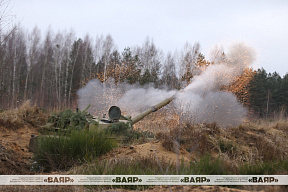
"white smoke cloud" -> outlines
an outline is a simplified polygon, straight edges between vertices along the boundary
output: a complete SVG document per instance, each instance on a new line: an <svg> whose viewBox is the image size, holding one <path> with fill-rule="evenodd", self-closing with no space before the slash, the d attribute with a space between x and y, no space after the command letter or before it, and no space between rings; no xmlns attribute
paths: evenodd
<svg viewBox="0 0 288 192"><path fill-rule="evenodd" d="M154 105L171 96L175 95L175 99L172 104L175 109L181 114L183 119L187 120L193 123L209 123L216 122L220 127L236 126L241 123L246 114L246 110L232 93L220 90L221 86L228 85L239 75L243 72L243 69L251 65L254 60L254 51L243 44L238 44L231 47L225 60L220 63L215 63L211 65L201 74L194 77L192 82L183 90L179 92L156 89L151 86L144 88L139 87L139 85L131 85L124 83L120 83L116 86L112 79L104 84L97 80L92 80L83 88L78 91L78 104L81 111L90 104L92 105L90 111L93 115L97 111L103 113L107 111L110 106L117 105L127 114L134 115Z"/></svg>
<svg viewBox="0 0 288 192"><path fill-rule="evenodd" d="M101 83L98 79L94 79L89 81L85 87L80 89L77 93L78 97L78 106L80 110L84 110L87 106L91 106L88 111L90 113L94 115L100 115L107 112L110 107L114 105L119 106L122 112L123 112L127 115L135 115L155 105L165 99L174 95L177 91L170 91L155 89L152 84L148 85L144 88L137 84L131 85L127 83L119 83L116 85L114 80L110 79L104 83Z"/></svg>
<svg viewBox="0 0 288 192"><path fill-rule="evenodd" d="M84 110L86 108L90 105L91 106L88 111L90 113L94 115L100 115L104 113L106 113L110 106L117 105L118 101L127 90L133 89L136 87L135 86L128 84L124 84L124 83L116 85L113 79L109 79L104 83L106 84L102 83L97 79L93 79L88 82L86 86L82 88L77 91L78 99L78 106L80 110Z"/></svg>
<svg viewBox="0 0 288 192"><path fill-rule="evenodd" d="M172 96L177 92L175 91L171 91L156 89L152 86L147 89L143 88L130 89L122 96L118 102L119 107L125 109L134 115L148 109L149 108L155 105L165 99Z"/></svg>
<svg viewBox="0 0 288 192"><path fill-rule="evenodd" d="M217 92L209 92L204 96L197 94L186 94L188 93L177 95L175 102L176 106L183 112L182 117L186 121L193 123L217 123L219 126L224 127L232 126L233 127L238 126L242 121L246 114L246 110L238 101L234 94L229 92L219 91Z"/></svg>
<svg viewBox="0 0 288 192"><path fill-rule="evenodd" d="M181 110L183 111L185 118L196 123L206 122L209 123L215 122L223 127L239 125L242 121L246 114L246 110L232 93L220 91L221 86L229 85L234 79L236 77L242 73L245 68L250 66L253 63L255 54L253 50L243 44L238 44L231 47L226 60L221 63L216 63L210 66L200 75L193 78L193 80L182 92L178 94L175 100L176 106L181 106Z"/></svg>

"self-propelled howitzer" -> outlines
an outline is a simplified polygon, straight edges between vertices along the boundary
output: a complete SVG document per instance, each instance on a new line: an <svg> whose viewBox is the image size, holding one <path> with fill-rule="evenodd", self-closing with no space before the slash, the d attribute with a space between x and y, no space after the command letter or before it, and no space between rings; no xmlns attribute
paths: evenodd
<svg viewBox="0 0 288 192"><path fill-rule="evenodd" d="M131 118L131 116L125 116L121 115L121 111L119 107L115 106L110 107L109 111L108 112L109 118L105 118L105 115L101 118L93 116L92 119L90 115L88 122L89 120L89 131L96 131L109 130L110 126L116 126L120 125L119 127L125 127L129 129L130 130L123 130L124 131L131 131L132 129L133 124L137 123L138 122L147 116L151 113L154 112L170 103L174 98L174 96L172 96L151 107L147 110ZM35 152L34 151L35 147L37 142L38 142L39 136L35 135L31 135L31 138L29 144L29 151ZM124 137L120 135L122 134L118 135L114 135L117 137L112 137L110 138L115 139L120 141L124 141L127 139ZM59 128L55 128L55 132L59 130ZM62 130L63 133L67 130ZM45 138L45 135L40 136ZM122 125L124 124L125 126L121 126L121 123ZM122 130L122 129L121 128L120 133Z"/></svg>

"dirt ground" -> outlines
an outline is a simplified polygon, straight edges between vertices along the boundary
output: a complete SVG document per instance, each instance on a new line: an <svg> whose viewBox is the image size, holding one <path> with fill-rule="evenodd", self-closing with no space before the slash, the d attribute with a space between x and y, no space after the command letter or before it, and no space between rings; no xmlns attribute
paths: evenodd
<svg viewBox="0 0 288 192"><path fill-rule="evenodd" d="M185 150L181 150L177 152L177 153L166 150L162 145L162 143L156 140L157 141L152 141L148 143L141 144L128 146L124 146L116 149L103 156L102 158L107 159L111 158L122 159L134 159L144 157L148 157L152 156L160 160L164 159L165 161L173 163L179 163L182 159L186 162L189 163L193 158L190 153Z"/></svg>
<svg viewBox="0 0 288 192"><path fill-rule="evenodd" d="M25 126L25 127L19 129L14 131L15 130L8 130L2 127L0 127L0 135L1 133L0 142L0 174L3 175L26 174L32 174L34 173L30 171L30 165L32 162L32 155L33 155L29 150L28 148L31 135L37 133L36 129L30 128L29 128Z"/></svg>

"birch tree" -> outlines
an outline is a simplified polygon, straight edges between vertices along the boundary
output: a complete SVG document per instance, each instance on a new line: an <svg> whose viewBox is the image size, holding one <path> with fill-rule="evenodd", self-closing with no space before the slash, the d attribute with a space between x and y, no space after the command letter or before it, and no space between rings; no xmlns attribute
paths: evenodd
<svg viewBox="0 0 288 192"><path fill-rule="evenodd" d="M200 45L197 41L193 46L188 42L185 44L180 56L180 73L182 80L188 82L186 83L190 83L191 80L195 74L195 70L197 62L198 55L200 50Z"/></svg>
<svg viewBox="0 0 288 192"><path fill-rule="evenodd" d="M61 107L62 103L61 97L62 93L63 79L65 78L61 77L64 75L63 70L63 65L65 58L65 41L64 36L61 32L57 33L53 41L54 55L54 62L53 67L54 75L53 73L54 79L54 86L56 97L56 101L55 105L58 107Z"/></svg>
<svg viewBox="0 0 288 192"><path fill-rule="evenodd" d="M162 64L161 63L163 59L164 55L162 51L159 49L157 49L153 41L148 37L147 37L144 43L141 48L136 48L135 51L136 51L135 55L138 55L139 59L141 63L142 69L142 74L146 73L147 74L149 70L149 72L151 75L152 80L155 84L157 86L159 78L161 71Z"/></svg>
<svg viewBox="0 0 288 192"><path fill-rule="evenodd" d="M40 30L36 27L34 27L34 28L30 34L28 34L27 41L27 50L26 55L27 55L26 59L27 65L27 71L25 79L24 96L24 100L27 100L28 98L32 98L33 90L32 92L34 81L33 76L31 76L32 70L39 58L40 52L40 48L41 34Z"/></svg>
<svg viewBox="0 0 288 192"><path fill-rule="evenodd" d="M69 85L69 77L70 59L70 52L72 51L72 47L73 41L75 38L75 33L72 31L66 36L63 49L64 59L63 57L64 63L64 70L65 72L63 76L64 76L64 92L63 105L66 106L68 105L68 101Z"/></svg>
<svg viewBox="0 0 288 192"><path fill-rule="evenodd" d="M88 34L86 35L84 39L84 41L81 48L81 61L82 65L81 78L80 86L83 86L86 81L90 80L95 72L94 70L95 66L94 58L93 53L91 41L92 43L92 41Z"/></svg>
<svg viewBox="0 0 288 192"><path fill-rule="evenodd" d="M77 59L80 47L79 45L80 41L80 39L79 39L73 43L71 53L70 51L69 66L69 72L70 70L69 74L67 74L69 78L69 82L68 95L68 105L72 104L71 103L71 99L72 87L74 71L75 67L76 59Z"/></svg>
<svg viewBox="0 0 288 192"><path fill-rule="evenodd" d="M211 63L212 64L216 64L225 63L227 60L224 50L225 49L221 46L217 46L219 45L216 46L211 50L209 55Z"/></svg>
<svg viewBox="0 0 288 192"><path fill-rule="evenodd" d="M102 46L103 54L102 56L104 64L104 69L103 73L104 81L106 81L107 77L106 75L107 71L107 67L109 63L109 59L111 54L113 51L115 44L114 46L114 41L111 35L107 35L104 41Z"/></svg>
<svg viewBox="0 0 288 192"><path fill-rule="evenodd" d="M46 102L50 103L49 102L51 99L49 93L54 93L54 92L55 91L51 90L52 86L51 76L53 70L52 67L54 53L52 41L52 31L53 30L49 29L48 30L45 37L42 53L41 51L40 62L38 63L41 67L41 78L40 83L39 102L40 106L45 106ZM49 92L50 91L51 91L53 92Z"/></svg>
<svg viewBox="0 0 288 192"><path fill-rule="evenodd" d="M164 85L171 89L179 88L179 84L178 79L176 73L176 63L174 58L170 52L166 55L165 63L164 61L164 67L161 80Z"/></svg>

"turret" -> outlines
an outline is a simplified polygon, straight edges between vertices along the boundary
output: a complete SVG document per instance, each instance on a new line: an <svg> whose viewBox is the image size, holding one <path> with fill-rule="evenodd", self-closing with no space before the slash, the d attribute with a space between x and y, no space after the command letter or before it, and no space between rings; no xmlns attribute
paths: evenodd
<svg viewBox="0 0 288 192"><path fill-rule="evenodd" d="M109 118L106 118L106 114L105 116L104 114L102 118L96 117L94 117L90 123L90 127L88 128L91 130L100 129L104 129L114 124L121 123L128 123L131 127L132 129L132 125L138 122L153 112L155 112L159 109L169 104L174 98L174 96L172 96L172 97L164 99L164 100L157 104L153 106L147 110L141 113L136 115L136 116L131 118L131 116L123 116L121 115L121 111L119 107L115 106L110 107L108 114Z"/></svg>

